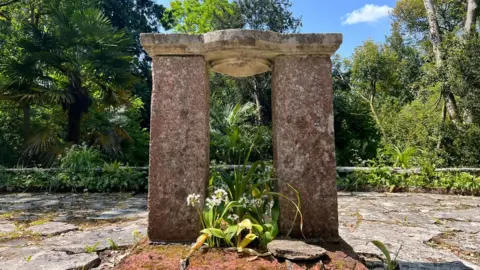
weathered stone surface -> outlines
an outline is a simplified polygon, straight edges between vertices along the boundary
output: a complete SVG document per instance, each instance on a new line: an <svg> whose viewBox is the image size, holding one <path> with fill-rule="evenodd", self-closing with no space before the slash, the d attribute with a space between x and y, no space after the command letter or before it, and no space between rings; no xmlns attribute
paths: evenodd
<svg viewBox="0 0 480 270"><path fill-rule="evenodd" d="M102 227L90 229L85 231L74 231L57 236L46 239L42 242L43 247L58 251L62 251L72 253L80 253L85 252L85 247L88 246L92 248L95 247L96 252L111 248L111 244L109 241L110 238L119 248L125 248L134 244L135 240L133 233L137 232L142 235L146 235L145 225L146 225L144 220L139 220L141 221L129 222L120 225L110 225Z"/></svg>
<svg viewBox="0 0 480 270"><path fill-rule="evenodd" d="M237 77L250 76L268 71L275 57L279 55L331 55L339 48L343 38L341 34L284 34L268 31L237 29L227 29L198 35L180 34L141 34L141 43L150 56L167 55L203 55L206 61L214 71Z"/></svg>
<svg viewBox="0 0 480 270"><path fill-rule="evenodd" d="M13 232L16 230L16 227L14 223L12 222L4 221L0 221L0 234L4 233L8 233Z"/></svg>
<svg viewBox="0 0 480 270"><path fill-rule="evenodd" d="M480 269L478 253L471 253L478 247L480 228L480 222L467 221L474 219L480 210L480 197L427 194L368 193L340 192L338 196L340 229L341 235L357 252L382 256L381 252L371 244L366 244L369 240L378 239L384 241L393 253L403 244L399 257L403 269ZM110 194L78 194L12 193L0 195L0 208L5 213L14 213L13 217L0 217L0 222L11 223L10 219L16 220L17 215L30 215L38 212L40 218L45 214L51 215L59 214L63 217L72 218L77 223L86 219L100 216L104 213L121 212L121 209L137 209L143 218L133 221L118 220L114 218L119 215L111 214L114 224L92 228L92 221L81 231L75 231L45 239L18 238L7 241L0 239L0 269L23 261L27 257L43 251L49 251L64 248L82 253L84 245L93 245L100 242L96 250L108 248L107 238L112 238L117 245L127 246L133 244L132 232L136 230L145 235L148 221L145 217L147 200L144 194L135 195L118 193ZM436 232L442 237L440 243L435 247L428 238L435 238ZM59 202L44 208L42 201ZM442 216L447 218L436 217L439 212L451 214ZM332 253L326 253L332 259ZM409 216L406 222L404 216ZM198 258L204 258L203 254Z"/></svg>
<svg viewBox="0 0 480 270"><path fill-rule="evenodd" d="M269 252L273 254L276 257L284 258L290 260L310 260L317 259L326 254L326 250L321 247L307 244L303 241L289 240L273 240L272 242L268 243L267 247Z"/></svg>
<svg viewBox="0 0 480 270"><path fill-rule="evenodd" d="M372 240L379 240L385 243L388 249L394 253L402 246L399 257L401 269L480 269L478 257L469 255L475 248L475 244L480 241L476 235L479 223L468 221L476 218L475 212L480 211L480 198L430 194L406 194L352 193L348 195L342 193L339 197L340 221L340 234L345 241L351 245L356 252L382 256L381 251L368 242ZM440 239L438 246L430 244L430 239ZM448 268L458 264L462 267Z"/></svg>
<svg viewBox="0 0 480 270"><path fill-rule="evenodd" d="M51 236L72 231L78 230L78 227L72 224L65 223L61 222L49 222L42 224L29 227L28 230L32 231L34 233L39 234L43 236Z"/></svg>
<svg viewBox="0 0 480 270"><path fill-rule="evenodd" d="M273 143L275 168L280 192L287 195L292 199L296 199L295 194L288 185L288 183L300 192L302 210L304 222L303 233L308 238L335 239L338 235L338 218L334 145L333 108L333 99L330 57L326 56L279 56L275 61L273 73L272 92L273 116ZM302 235L299 228L299 223L293 224L296 212L296 208L288 201L281 199L280 231L285 234L293 227L292 237L300 238Z"/></svg>
<svg viewBox="0 0 480 270"><path fill-rule="evenodd" d="M13 215L12 219L16 221L34 221L45 217L45 215L53 215L53 221L64 222L74 221L82 223L91 219L108 219L131 218L141 217L147 213L146 194L140 194L133 196L128 193L66 193L13 193L9 194L2 194L0 197L0 214L7 213Z"/></svg>
<svg viewBox="0 0 480 270"><path fill-rule="evenodd" d="M199 56L173 57L163 57L153 56L153 86L151 110L149 184L149 218L148 235L150 240L154 242L167 241L195 241L201 228L198 214L193 207L187 206L186 199L189 194L196 193L200 195L202 202L205 196L209 170L209 81L205 62L203 57Z"/></svg>
<svg viewBox="0 0 480 270"><path fill-rule="evenodd" d="M48 251L43 251L27 257L26 257L21 260L2 262L0 262L0 269L5 270L29 270L33 269L46 270L56 270L83 269L87 270L95 267L100 264L100 258L94 253L68 254L64 252Z"/></svg>
<svg viewBox="0 0 480 270"><path fill-rule="evenodd" d="M452 211L446 211L438 212L434 214L435 217L441 219L446 219L459 221L463 221L480 222L480 205L476 206L478 207L467 208L469 209L463 209Z"/></svg>

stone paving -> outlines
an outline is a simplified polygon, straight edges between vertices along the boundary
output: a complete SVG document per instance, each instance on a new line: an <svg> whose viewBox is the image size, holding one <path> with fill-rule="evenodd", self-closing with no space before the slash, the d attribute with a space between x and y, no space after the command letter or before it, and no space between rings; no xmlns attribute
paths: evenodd
<svg viewBox="0 0 480 270"><path fill-rule="evenodd" d="M147 220L147 208L146 195L118 194L73 194L22 193L0 195L0 270L21 269L87 269L93 267L97 269L110 269L126 253L122 250L132 245L146 234ZM381 252L368 242L372 240L381 240L394 253L401 247L398 257L402 269L480 269L480 197L468 197L430 194L350 193L339 192L340 235L358 253L365 257L371 269L380 269L378 261ZM118 248L121 251L105 251Z"/></svg>

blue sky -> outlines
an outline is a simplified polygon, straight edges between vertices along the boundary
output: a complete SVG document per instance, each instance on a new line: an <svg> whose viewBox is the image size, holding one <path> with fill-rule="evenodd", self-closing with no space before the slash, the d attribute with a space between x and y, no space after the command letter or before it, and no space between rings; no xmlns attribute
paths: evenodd
<svg viewBox="0 0 480 270"><path fill-rule="evenodd" d="M350 56L353 52L355 47L360 45L366 40L370 38L379 42L383 42L390 29L390 20L388 14L389 10L394 7L396 0L295 0L290 0L293 3L292 10L295 16L302 17L303 26L301 30L302 33L342 33L344 37L344 41L338 52L344 57ZM170 0L155 0L159 3L169 7Z"/></svg>

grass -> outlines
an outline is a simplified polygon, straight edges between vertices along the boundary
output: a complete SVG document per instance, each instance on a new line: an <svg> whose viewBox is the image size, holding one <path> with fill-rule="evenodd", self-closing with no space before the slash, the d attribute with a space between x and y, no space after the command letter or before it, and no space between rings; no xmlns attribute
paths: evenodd
<svg viewBox="0 0 480 270"><path fill-rule="evenodd" d="M90 246L91 245L85 245L84 247L84 251L87 253L95 253L97 250L98 245L99 247L100 242L96 242L95 244Z"/></svg>

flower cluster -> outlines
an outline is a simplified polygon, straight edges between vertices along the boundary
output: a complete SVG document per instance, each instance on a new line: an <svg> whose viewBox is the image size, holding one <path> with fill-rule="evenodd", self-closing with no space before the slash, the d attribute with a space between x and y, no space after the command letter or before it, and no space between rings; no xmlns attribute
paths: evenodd
<svg viewBox="0 0 480 270"><path fill-rule="evenodd" d="M200 195L198 194L191 194L187 196L187 204L188 206L197 207L195 206L199 205L200 199Z"/></svg>
<svg viewBox="0 0 480 270"><path fill-rule="evenodd" d="M231 214L226 217L233 221L237 221L239 218L239 216L235 214Z"/></svg>
<svg viewBox="0 0 480 270"><path fill-rule="evenodd" d="M244 196L244 197L241 198L239 202L241 203L244 208L251 207L261 207L265 201L260 198L248 198Z"/></svg>
<svg viewBox="0 0 480 270"><path fill-rule="evenodd" d="M222 201L226 201L228 200L228 196L227 192L223 189L218 189L214 191L213 197L214 197Z"/></svg>
<svg viewBox="0 0 480 270"><path fill-rule="evenodd" d="M212 208L218 206L223 202L227 202L228 200L228 196L227 192L223 189L216 189L211 197L206 199L206 204L208 208Z"/></svg>

